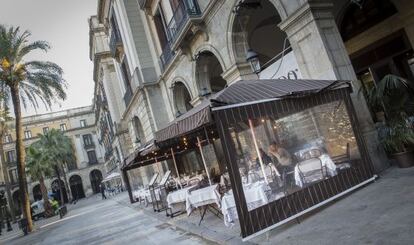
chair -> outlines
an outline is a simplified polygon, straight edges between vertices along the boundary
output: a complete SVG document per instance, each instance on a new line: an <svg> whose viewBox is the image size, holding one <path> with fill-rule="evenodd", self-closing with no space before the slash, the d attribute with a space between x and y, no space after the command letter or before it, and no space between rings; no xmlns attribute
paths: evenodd
<svg viewBox="0 0 414 245"><path fill-rule="evenodd" d="M327 176L325 167L323 167L322 161L318 158L312 158L298 163L297 167L298 167L300 177L303 184L306 185L325 179Z"/></svg>

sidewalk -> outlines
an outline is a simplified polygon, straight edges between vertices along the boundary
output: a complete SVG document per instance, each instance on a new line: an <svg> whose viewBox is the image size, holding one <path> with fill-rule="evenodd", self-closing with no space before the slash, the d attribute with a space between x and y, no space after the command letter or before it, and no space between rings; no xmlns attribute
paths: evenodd
<svg viewBox="0 0 414 245"><path fill-rule="evenodd" d="M315 211L300 218L300 223L292 222L277 228L264 235L259 236L244 244L344 244L411 244L414 239L414 168L406 169L390 168L382 174L377 181ZM143 209L137 204L129 204L128 194L124 193L113 198L118 202L131 207L136 210L142 210L149 215L156 217L161 221L221 244L242 244L241 238L237 232L237 228L233 229L212 227L208 222L203 222L201 226L194 225L185 214L173 219L165 217L165 213L155 213L148 209ZM216 218L216 222L223 222Z"/></svg>
<svg viewBox="0 0 414 245"><path fill-rule="evenodd" d="M2 230L2 234L0 236L0 244L3 244L15 238L24 236L23 235L23 231L18 227L18 223L17 222L13 224L12 225L13 230L9 232L7 232L7 228ZM100 198L100 196L98 195L94 195L87 198L83 199L79 202L76 204L66 204L68 209L68 214L69 214L75 210L88 205L92 202L94 202ZM54 216L47 219L42 218L36 221L34 221L34 230L35 232L40 230L45 227L46 227L51 224L58 222L60 219L59 214Z"/></svg>

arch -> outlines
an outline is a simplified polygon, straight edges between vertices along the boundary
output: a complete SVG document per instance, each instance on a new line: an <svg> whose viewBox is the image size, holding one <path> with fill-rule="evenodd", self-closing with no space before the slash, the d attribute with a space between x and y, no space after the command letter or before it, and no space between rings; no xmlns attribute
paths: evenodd
<svg viewBox="0 0 414 245"><path fill-rule="evenodd" d="M141 144L146 142L145 134L141 123L139 118L137 117L139 116L134 116L132 119L133 127L136 139L135 140L136 143L141 143Z"/></svg>
<svg viewBox="0 0 414 245"><path fill-rule="evenodd" d="M368 29L374 26L395 14L399 12L396 7L391 0L366 0L362 2L362 5L351 3L346 4L344 8L340 11L340 15L337 19L338 27L343 40L346 41L354 37Z"/></svg>
<svg viewBox="0 0 414 245"><path fill-rule="evenodd" d="M72 175L69 179L69 183L73 199L75 200L86 197L85 196L85 195L83 187L82 178L78 175L74 174L76 175Z"/></svg>
<svg viewBox="0 0 414 245"><path fill-rule="evenodd" d="M58 201L59 203L61 200L61 195L59 187L59 180L57 179L56 179L51 183L51 187L54 199ZM65 187L64 181L62 180L60 180L61 186L63 194L63 199L64 203L67 203L68 201L67 191Z"/></svg>
<svg viewBox="0 0 414 245"><path fill-rule="evenodd" d="M263 0L259 1L250 1L254 4L247 6L238 8L238 13L231 13L228 24L228 34L227 38L229 55L232 62L234 62L239 70L243 70L242 74L247 74L252 72L246 61L246 53L249 48L253 49L258 54L261 65L263 65L282 52L284 47L286 48L290 46L286 33L279 29L278 24L281 22L282 18L286 18L286 12L280 1L270 0ZM237 0L234 6L236 6L239 2Z"/></svg>
<svg viewBox="0 0 414 245"><path fill-rule="evenodd" d="M190 91L187 87L184 82L180 81L176 81L172 84L173 102L176 113L176 117L177 116L186 112L192 108L191 101L192 99Z"/></svg>
<svg viewBox="0 0 414 245"><path fill-rule="evenodd" d="M36 184L33 188L32 190L33 196L34 201L37 201L42 199L42 196L40 184Z"/></svg>
<svg viewBox="0 0 414 245"><path fill-rule="evenodd" d="M21 207L20 190L18 189L12 193L12 197L14 205L15 210L15 214L20 216L21 214Z"/></svg>
<svg viewBox="0 0 414 245"><path fill-rule="evenodd" d="M95 169L90 172L89 176L91 184L91 187L94 194L99 193L100 191L100 185L103 179L101 171L97 169Z"/></svg>
<svg viewBox="0 0 414 245"><path fill-rule="evenodd" d="M218 92L223 89L227 85L227 81L223 79L222 75L223 71L223 64L219 60L215 54L208 50L204 50L197 53L197 57L194 72L195 70L195 79L199 96L205 96L209 94Z"/></svg>

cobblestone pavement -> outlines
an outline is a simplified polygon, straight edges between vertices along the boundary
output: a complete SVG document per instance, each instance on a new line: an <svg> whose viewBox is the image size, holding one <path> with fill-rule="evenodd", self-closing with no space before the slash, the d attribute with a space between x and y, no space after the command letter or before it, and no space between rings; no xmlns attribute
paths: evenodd
<svg viewBox="0 0 414 245"><path fill-rule="evenodd" d="M168 243L175 244L212 244L211 242L185 231L164 223L141 212L135 211L110 199L104 200L100 200L96 195L94 197L82 200L78 202L79 206L69 211L68 215L61 219L42 221L46 224L37 223L37 231L27 236L22 236L21 232L14 236L8 235L9 239L0 240L0 244L29 244L33 245L38 244L58 244L60 245L69 244L164 244Z"/></svg>

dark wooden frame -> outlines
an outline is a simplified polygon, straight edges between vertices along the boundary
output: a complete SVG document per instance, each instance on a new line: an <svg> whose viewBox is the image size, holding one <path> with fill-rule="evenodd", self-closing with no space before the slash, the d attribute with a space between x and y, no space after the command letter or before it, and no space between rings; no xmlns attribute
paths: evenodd
<svg viewBox="0 0 414 245"><path fill-rule="evenodd" d="M326 91L306 97L298 98L288 98L281 100L276 100L268 102L245 105L237 107L217 108L212 111L217 125L225 156L238 213L242 236L244 238L258 232L304 211L357 185L373 177L373 168L361 133L359 129L356 114L350 97L351 87ZM275 119L287 116L307 109L316 106L340 100L344 101L346 106L349 117L361 156L360 160L354 160L353 167L340 172L335 176L325 180L318 182L270 203L250 211L249 212L243 191L241 177L238 169L235 146L231 137L228 126L232 124L250 119L263 118L270 116Z"/></svg>

